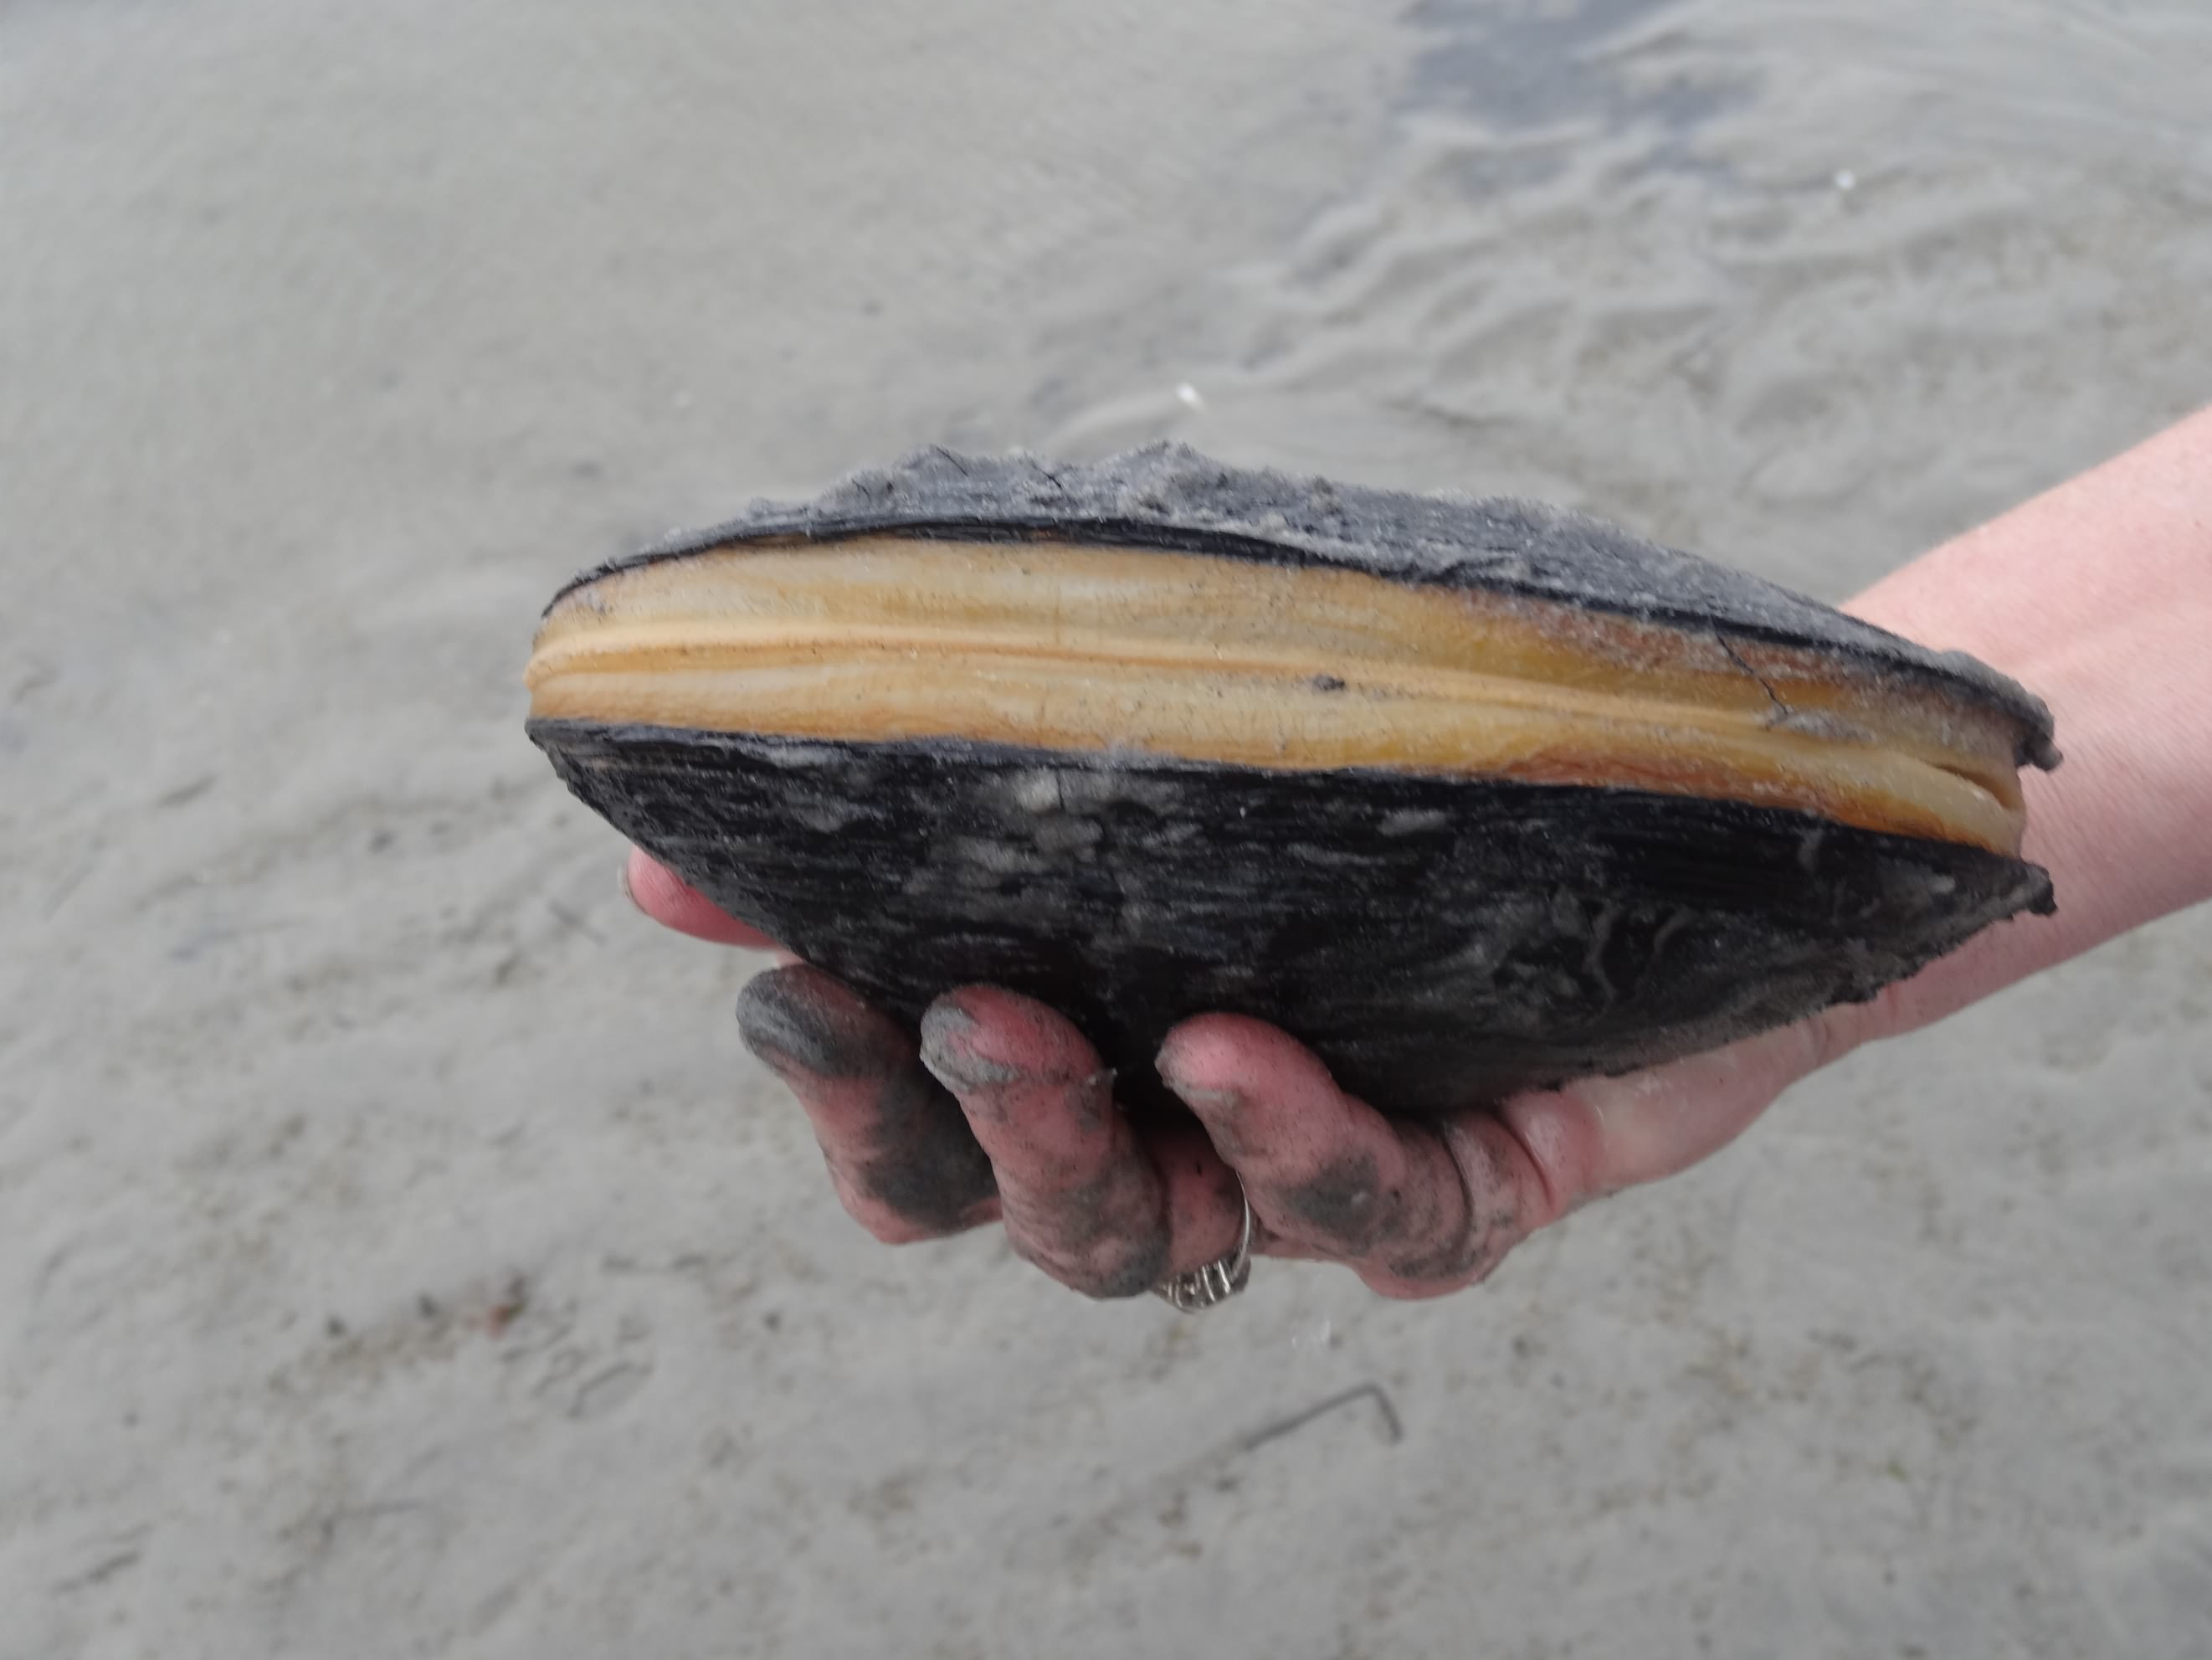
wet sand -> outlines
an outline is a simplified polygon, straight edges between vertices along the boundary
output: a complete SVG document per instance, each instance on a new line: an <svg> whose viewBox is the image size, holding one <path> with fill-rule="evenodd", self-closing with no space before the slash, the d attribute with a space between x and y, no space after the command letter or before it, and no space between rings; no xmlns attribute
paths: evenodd
<svg viewBox="0 0 2212 1660"><path fill-rule="evenodd" d="M1387 1305L1329 1271L1265 1263L1240 1304L1199 1322L1070 1297L983 1236L892 1254L836 1210L803 1123L739 1046L731 1007L757 960L663 934L617 895L617 848L521 739L519 671L538 604L570 570L643 538L927 442L1094 455L1155 436L1373 482L1547 495L1832 598L2203 402L2212 356L2212 18L2191 0L2110 7L1425 3L1395 23L1351 5L1119 0L1060 15L1009 6L392 5L330 17L260 0L22 3L0 15L0 1655L1691 1654L2192 1655L2212 1623L2212 915L2185 915L1800 1087L1738 1146L1685 1178L1601 1205L1526 1247L1489 1287L1442 1304Z"/></svg>

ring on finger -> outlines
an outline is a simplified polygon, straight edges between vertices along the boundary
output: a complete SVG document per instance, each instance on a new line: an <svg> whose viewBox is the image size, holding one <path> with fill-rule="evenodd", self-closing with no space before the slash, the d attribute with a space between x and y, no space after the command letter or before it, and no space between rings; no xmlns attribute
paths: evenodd
<svg viewBox="0 0 2212 1660"><path fill-rule="evenodd" d="M1153 1288L1153 1293L1185 1314L1205 1310L1243 1292L1249 1281L1251 1265L1251 1243L1254 1222L1252 1208L1240 1183L1239 1191L1242 1216L1238 1242L1231 1252L1197 1268L1169 1277Z"/></svg>

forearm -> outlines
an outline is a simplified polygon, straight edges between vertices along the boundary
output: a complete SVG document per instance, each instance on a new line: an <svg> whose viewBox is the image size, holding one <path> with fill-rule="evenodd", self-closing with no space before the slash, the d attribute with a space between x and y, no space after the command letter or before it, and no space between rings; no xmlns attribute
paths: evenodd
<svg viewBox="0 0 2212 1660"><path fill-rule="evenodd" d="M1965 649L2022 682L2051 704L2064 763L2055 773L2028 775L2027 855L2051 870L2059 909L2056 917L2023 919L1995 930L1893 994L1883 1013L1889 1030L1910 1030L2162 915L2212 897L2212 410L2204 410L2127 453L1941 547L1870 588L1846 609L1935 648Z"/></svg>

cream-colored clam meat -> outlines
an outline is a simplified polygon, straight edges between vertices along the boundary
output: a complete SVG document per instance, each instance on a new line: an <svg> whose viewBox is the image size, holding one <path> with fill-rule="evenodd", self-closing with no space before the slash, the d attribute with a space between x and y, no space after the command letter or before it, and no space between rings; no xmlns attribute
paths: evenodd
<svg viewBox="0 0 2212 1660"><path fill-rule="evenodd" d="M854 742L945 739L1302 769L1361 769L1650 790L1807 811L1844 824L2018 854L2023 819L2010 722L1915 678L1843 655L1488 592L1407 585L1355 570L1043 539L978 543L877 534L830 543L756 541L621 569L564 593L543 621L527 672L532 717Z"/></svg>

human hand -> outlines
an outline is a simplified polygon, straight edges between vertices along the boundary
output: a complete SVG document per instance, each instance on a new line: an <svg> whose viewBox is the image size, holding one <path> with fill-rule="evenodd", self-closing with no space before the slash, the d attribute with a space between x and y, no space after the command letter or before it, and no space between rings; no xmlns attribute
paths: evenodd
<svg viewBox="0 0 2212 1660"><path fill-rule="evenodd" d="M912 1243L998 1221L1018 1253L1063 1284L1097 1298L1130 1297L1232 1251L1240 1229L1239 1184L1253 1211L1255 1254L1339 1262L1384 1296L1416 1298L1452 1292L1486 1277L1519 1241L1596 1196L1677 1172L1731 1140L1790 1085L1881 1026L1888 1001L1837 1011L1713 1053L1620 1079L1592 1079L1435 1119L1395 1119L1338 1090L1321 1061L1283 1031L1243 1016L1200 1015L1169 1033L1156 1064L1192 1119L1144 1123L1115 1106L1112 1078L1081 1033L1049 1008L999 988L957 988L936 1000L911 1034L819 969L789 962L750 982L738 1006L744 1042L800 1099L846 1210L885 1243ZM625 883L641 909L669 927L709 940L762 949L771 946L641 852L632 851Z"/></svg>

